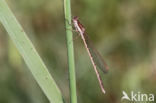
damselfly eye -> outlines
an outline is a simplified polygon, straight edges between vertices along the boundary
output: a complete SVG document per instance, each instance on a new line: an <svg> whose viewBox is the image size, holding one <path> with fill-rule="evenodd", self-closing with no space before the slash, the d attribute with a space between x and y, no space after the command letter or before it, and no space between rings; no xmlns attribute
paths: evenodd
<svg viewBox="0 0 156 103"><path fill-rule="evenodd" d="M78 20L78 16L74 16L73 18L74 20Z"/></svg>

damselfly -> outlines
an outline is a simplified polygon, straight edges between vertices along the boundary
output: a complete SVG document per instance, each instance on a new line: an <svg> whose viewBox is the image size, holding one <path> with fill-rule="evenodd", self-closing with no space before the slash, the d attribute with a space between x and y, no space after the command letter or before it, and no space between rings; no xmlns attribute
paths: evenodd
<svg viewBox="0 0 156 103"><path fill-rule="evenodd" d="M87 34L86 34L84 26L79 22L81 21L79 21L77 16L75 16L72 20L72 22L76 30L80 35L83 41L89 56L95 71L97 76L98 82L99 80L99 84L103 93L105 93L104 87L102 81L102 80L99 73L97 69L97 65L105 74L108 70L108 67L101 56L98 52L92 45Z"/></svg>

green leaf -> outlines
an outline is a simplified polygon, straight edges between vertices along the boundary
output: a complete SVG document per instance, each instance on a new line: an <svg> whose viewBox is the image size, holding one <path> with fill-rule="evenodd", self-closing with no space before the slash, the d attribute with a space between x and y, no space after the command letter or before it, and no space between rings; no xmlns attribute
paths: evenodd
<svg viewBox="0 0 156 103"><path fill-rule="evenodd" d="M60 91L52 77L48 71L48 70L38 54L35 49L31 42L24 31L21 26L18 22L5 1L6 0L0 0L0 21L3 25L11 38L11 39L14 43L18 50L21 55L32 73L35 79L47 97L51 103L63 103L63 100L62 95Z"/></svg>

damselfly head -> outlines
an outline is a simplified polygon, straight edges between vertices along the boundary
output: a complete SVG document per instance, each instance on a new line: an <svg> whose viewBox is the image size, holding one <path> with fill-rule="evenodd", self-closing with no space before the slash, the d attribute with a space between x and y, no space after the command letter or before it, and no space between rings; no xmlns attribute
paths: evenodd
<svg viewBox="0 0 156 103"><path fill-rule="evenodd" d="M74 16L73 19L75 21L79 20L78 19L78 16Z"/></svg>

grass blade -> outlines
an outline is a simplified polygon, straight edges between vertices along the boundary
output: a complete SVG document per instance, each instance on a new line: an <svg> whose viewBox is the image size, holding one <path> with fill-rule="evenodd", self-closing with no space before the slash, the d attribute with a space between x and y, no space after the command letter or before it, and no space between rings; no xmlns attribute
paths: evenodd
<svg viewBox="0 0 156 103"><path fill-rule="evenodd" d="M18 50L24 59L24 60L32 73L35 79L47 97L51 103L63 103L63 100L62 95L55 82L52 77L49 73L48 70L42 61L40 57L33 46L31 42L26 35L24 31L9 8L5 0L0 0L0 21L3 25L7 31L12 40L16 46Z"/></svg>

